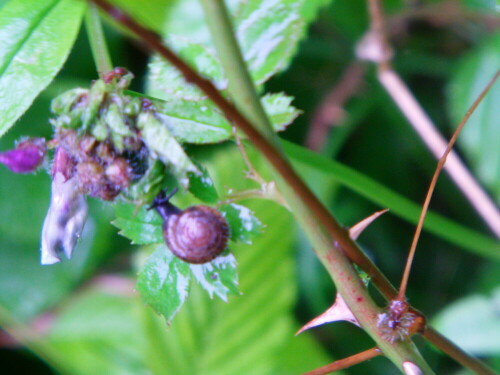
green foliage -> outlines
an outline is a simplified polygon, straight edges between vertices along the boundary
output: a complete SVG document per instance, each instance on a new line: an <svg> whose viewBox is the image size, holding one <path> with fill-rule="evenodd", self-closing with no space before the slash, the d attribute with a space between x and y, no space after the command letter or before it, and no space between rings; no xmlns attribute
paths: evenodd
<svg viewBox="0 0 500 375"><path fill-rule="evenodd" d="M299 374L332 361L311 336L292 337L297 328L295 312L304 320L320 313L335 295L330 278L310 252L310 245L297 232L288 212L271 203L244 202L257 211L258 218L245 205L229 204L219 206L232 228L229 249L208 264L190 265L173 256L164 243L161 216L146 208L163 188L180 184L190 194L179 193L174 199L183 208L201 201L213 205L235 193L257 188L243 177L245 168L235 147L224 144L205 147L189 146L219 143L233 139L233 129L218 108L169 64L154 56L143 78L136 60L128 61L119 37L107 28L106 33L117 65L134 67L134 74L146 83L152 110L142 107L143 94L105 85L99 80L89 89L76 88L53 100L54 126L92 133L97 139L111 141L119 152L126 149L127 138L137 133L151 152L144 162L147 172L127 189L115 207L114 225L134 244L147 246L135 251L138 276L135 294L132 279L107 275L71 298L69 293L107 259L105 272L130 273L126 243L110 238L109 213L96 204L73 260L46 269L39 266L39 231L49 198L49 179L42 174L16 177L0 169L0 204L3 214L0 223L0 325L11 326L13 315L26 322L53 307L48 333L38 340L25 342L62 374ZM329 0L228 0L235 31L265 108L276 131L287 131L287 137L301 143L315 111L349 65L356 42L368 27L365 2L336 2L324 9ZM373 79L369 74L360 90L340 105L344 116L326 138L322 156L286 142L282 146L302 176L345 225L358 221L376 208L385 207L409 223L416 223L420 208L415 202L422 198L434 165ZM487 268L482 277L476 270L484 260L459 251L456 247L493 260L499 260L499 243L483 233L479 223L446 179L442 178L424 229L445 241L426 238L410 293L415 305L443 311L435 321L439 329L470 351L483 356L499 356L494 310L498 292L490 297L474 294L442 309L438 304L445 289L449 299L456 298L479 276L491 287L496 268ZM396 53L394 65L432 116L444 123L441 93L446 84L452 125L457 124L474 98L499 67L498 33L485 38L483 25L473 20L496 13L499 2L488 0L462 0L468 13L438 26L423 15L416 28L400 14L412 16L404 1L384 1L385 10L408 32L390 35L396 46L404 46L404 53ZM0 136L20 117L60 70L76 37L86 2L74 0L22 1L0 2L0 85L3 113ZM185 60L226 94L227 81L209 36L198 0L113 0L143 24L159 33ZM498 83L468 124L458 141L475 174L500 199L498 108ZM363 234L362 245L392 279L398 279L411 230L388 214ZM49 138L47 121L48 100L69 88L86 87L93 76L79 76L83 83L56 78L56 85L42 95L44 110L28 111L18 127L0 140L0 149L8 149L20 134L41 132ZM324 347L334 348L336 355L350 355L371 345L362 332L338 325L319 328ZM85 39L80 38L68 65L70 75L91 64ZM390 373L388 369L375 360L351 373ZM251 147L247 147L253 164L264 178L269 178L265 164ZM308 39L297 49L311 22L318 18ZM76 104L83 94L90 94L85 109ZM432 362L439 363L437 354L429 353ZM457 59L457 70L449 67ZM118 249L119 257L108 257ZM449 373L446 365L438 373ZM330 160L333 153L341 162ZM290 65L296 51L299 57Z"/></svg>
<svg viewBox="0 0 500 375"><path fill-rule="evenodd" d="M50 83L65 61L74 42L79 28L85 7L85 3L77 0L57 0L29 2L21 0L11 0L0 11L0 91L1 95L0 108L2 115L0 122L0 136L6 132L14 123L29 107L38 94Z"/></svg>
<svg viewBox="0 0 500 375"><path fill-rule="evenodd" d="M231 229L230 234L232 240L250 244L252 243L252 239L262 233L262 224L258 218L254 216L251 210L244 206L233 204L227 204L220 207L220 211L222 212L229 224Z"/></svg>
<svg viewBox="0 0 500 375"><path fill-rule="evenodd" d="M469 120L458 140L478 177L492 192L498 203L500 203L500 130L498 126L498 104L500 100L500 86L497 82L492 88L489 93ZM500 34L496 33L483 42L462 59L456 73L453 77L449 89L449 104L452 117L455 126L459 123L472 103L497 72L500 65Z"/></svg>
<svg viewBox="0 0 500 375"><path fill-rule="evenodd" d="M209 175L207 170L201 165L197 165L198 169L201 173L198 174L192 173L189 174L189 189L191 193L199 199L207 203L216 203L218 199L218 195L213 182Z"/></svg>
<svg viewBox="0 0 500 375"><path fill-rule="evenodd" d="M85 374L103 371L110 375L135 374L162 374L166 375L199 374L253 374L266 375L284 374L295 375L327 363L331 360L313 339L306 334L290 339L296 330L290 311L295 295L293 264L291 253L292 238L286 235L285 229L291 224L291 217L276 206L261 203L254 206L265 223L277 223L250 248L245 245L238 245L236 249L242 271L241 287L244 294L226 303L212 300L195 285L192 294L170 327L166 329L163 319L157 318L131 294L119 294L106 291L104 284L92 288L77 296L57 315L49 333L47 342L52 350L58 353L57 361L53 361L58 368L63 368L67 374ZM121 284L125 290L130 290L130 279L117 279L114 284ZM260 267L255 267L255 259L259 260ZM274 251L268 251L271 244Z"/></svg>
<svg viewBox="0 0 500 375"><path fill-rule="evenodd" d="M482 356L487 356L500 355L500 344L498 340L500 333L500 322L498 318L498 305L500 297L500 289L498 288L489 296L476 294L465 297L449 305L432 320L437 329L463 349L475 355Z"/></svg>
<svg viewBox="0 0 500 375"><path fill-rule="evenodd" d="M139 275L137 285L137 289L141 294L144 300L155 309L155 311L164 316L169 323L183 304L188 295L189 285L189 264L176 257L167 249L165 245L161 244L156 249L153 254L149 257Z"/></svg>
<svg viewBox="0 0 500 375"><path fill-rule="evenodd" d="M136 207L131 204L122 203L115 205L115 214L117 218L111 223L120 229L120 234L130 239L133 244L140 244L144 245L149 244L159 243L163 242L162 230L161 229L162 221L159 215L153 210L149 210L145 207Z"/></svg>
<svg viewBox="0 0 500 375"><path fill-rule="evenodd" d="M421 209L420 206L371 179L339 163L327 159L298 146L288 143L284 143L285 149L297 167L305 173L309 170L320 173L321 177L328 176L373 202L382 208L389 208L391 212L412 223L417 224ZM492 259L500 260L500 246L497 242L482 234L465 227L435 213L430 211L427 216L424 228L438 236L462 248Z"/></svg>

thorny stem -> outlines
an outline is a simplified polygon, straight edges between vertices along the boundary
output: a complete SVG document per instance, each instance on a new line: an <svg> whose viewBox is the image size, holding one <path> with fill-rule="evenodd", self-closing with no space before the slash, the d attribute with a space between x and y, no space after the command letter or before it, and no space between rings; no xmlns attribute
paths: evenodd
<svg viewBox="0 0 500 375"><path fill-rule="evenodd" d="M494 370L490 368L483 362L471 356L459 347L431 327L428 327L421 335L429 341L463 366L471 370L479 375L499 375Z"/></svg>
<svg viewBox="0 0 500 375"><path fill-rule="evenodd" d="M383 55L381 59L377 61L379 69L378 78L411 123L435 155L438 153L437 149L443 150L445 142L436 130L432 123L403 82L392 69L390 65L390 57L388 53ZM463 165L457 155L451 151L450 160L447 170L451 177L497 236L500 236L500 214L495 206ZM459 363L481 375L491 375L495 373L483 362L471 356L428 325L422 335L433 344ZM379 48L385 51L390 51L384 31L384 19L381 5L379 0L368 0L368 6L372 23L371 32L375 34L375 42L380 44ZM402 300L400 294L398 292L398 299ZM454 167L450 166L452 160Z"/></svg>
<svg viewBox="0 0 500 375"><path fill-rule="evenodd" d="M384 30L384 19L382 9L379 0L368 0L368 6L372 23L368 39L364 39L362 44L358 48L358 56L378 63L378 79L414 128L435 157L439 159L446 148L447 143L401 79L392 68L390 63L391 55ZM486 193L468 170L455 152L451 151L445 169L454 182L495 235L500 239L500 212L493 201ZM374 50L383 52L378 55L366 53Z"/></svg>
<svg viewBox="0 0 500 375"><path fill-rule="evenodd" d="M187 81L195 84L217 105L229 120L234 122L248 137L288 184L289 189L295 193L302 206L308 207L312 213L316 223L321 223L327 232L336 241L328 240L324 235L323 228L314 225L309 229L316 230L317 239L312 238L324 248L329 247L332 251L318 254L338 286L352 287L357 279L357 275L350 264L338 250L342 250L352 260L371 276L371 280L386 298L391 299L395 297L397 292L385 277L371 261L356 245L349 237L347 231L340 226L294 171L278 150L252 126L252 125L235 107L222 96L211 82L201 77L168 48L162 44L161 37L141 26L117 9L111 6L105 0L91 0L119 22L140 37L147 46L172 63L183 75ZM401 359L411 351L415 350L410 341L389 345L385 342L380 342L384 347L383 352L398 361L402 369ZM364 322L371 321L372 327L376 326L376 315L368 314L361 317ZM410 355L424 366L423 372L431 374L432 372L419 356ZM346 273L343 278L336 270L336 266L344 269ZM368 294L362 289L356 288L359 293L371 300ZM371 312L377 309L374 305L370 305ZM303 217L302 224L308 219ZM351 274L355 279L350 279Z"/></svg>
<svg viewBox="0 0 500 375"><path fill-rule="evenodd" d="M358 364L376 357L383 354L379 348L376 347L356 354L342 359L308 372L301 374L304 375L325 375L337 371L348 368L354 365Z"/></svg>
<svg viewBox="0 0 500 375"><path fill-rule="evenodd" d="M95 5L91 3L87 9L85 17L85 24L91 48L98 74L101 76L111 71L113 68L106 42L98 12L98 11Z"/></svg>
<svg viewBox="0 0 500 375"><path fill-rule="evenodd" d="M499 70L473 103L469 109L453 134L444 153L438 162L425 199L412 243L409 252L405 268L399 290L397 299L401 301L405 300L406 289L416 249L426 215L430 202L433 193L440 173L446 161L447 157L451 151L455 143L458 136L470 117L496 81L500 74L500 70Z"/></svg>
<svg viewBox="0 0 500 375"><path fill-rule="evenodd" d="M383 352L402 370L404 361L410 360L418 365L425 374L434 374L420 355L411 341L391 344L384 339L377 326L377 316L380 310L373 301L344 252L348 254L372 276L372 280L377 280L381 288L394 294L394 289L371 261L359 249L349 237L348 231L341 227L296 173L281 153L277 140L268 140L264 135L274 137L274 133L263 128L258 131L215 87L211 82L201 77L168 48L162 44L161 37L144 28L120 11L103 0L92 0L99 6L123 25L136 34L152 49L175 66L184 76L187 81L195 84L221 109L228 119L240 128L262 153L276 171L276 179L281 191L289 202L289 197L295 198L292 205L295 212L304 212L304 215L295 215L301 225L307 229L308 236L316 250L320 259L326 267L338 288L344 294L344 298L363 327L375 340ZM214 1L212 5L223 6L222 2Z"/></svg>
<svg viewBox="0 0 500 375"><path fill-rule="evenodd" d="M139 36L153 50L174 65L183 75L187 81L197 85L221 110L225 116L241 129L279 173L302 201L307 206L313 211L317 221L322 223L328 233L337 241L339 246L349 258L370 275L372 283L389 299L393 298L397 292L385 277L371 261L356 245L349 237L347 231L339 225L329 212L294 171L289 162L283 158L282 154L236 109L234 105L222 96L210 81L201 77L194 71L172 51L162 43L161 38L156 34L142 27L119 10L113 7L103 0L91 0L119 22Z"/></svg>

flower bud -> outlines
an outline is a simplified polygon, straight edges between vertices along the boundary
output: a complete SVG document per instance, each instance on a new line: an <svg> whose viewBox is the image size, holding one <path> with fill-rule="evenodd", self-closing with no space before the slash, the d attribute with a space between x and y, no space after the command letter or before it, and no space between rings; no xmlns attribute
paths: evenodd
<svg viewBox="0 0 500 375"><path fill-rule="evenodd" d="M4 164L12 171L16 173L29 173L35 171L43 162L46 152L45 140L42 138L32 138L24 141L18 144L15 149L0 153L0 163Z"/></svg>

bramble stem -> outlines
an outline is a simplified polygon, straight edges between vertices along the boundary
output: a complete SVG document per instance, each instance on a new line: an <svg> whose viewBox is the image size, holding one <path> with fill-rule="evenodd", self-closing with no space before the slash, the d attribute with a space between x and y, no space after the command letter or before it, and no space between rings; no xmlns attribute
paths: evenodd
<svg viewBox="0 0 500 375"><path fill-rule="evenodd" d="M478 375L495 375L498 373L477 358L471 356L459 347L431 327L427 327L422 336L459 363L466 368L470 369Z"/></svg>
<svg viewBox="0 0 500 375"><path fill-rule="evenodd" d="M281 191L294 211L295 217L306 232L320 259L327 269L346 302L362 326L375 340L383 352L402 370L405 361L412 361L426 374L434 374L420 355L411 341L391 344L384 339L377 326L377 315L381 312L372 299L346 255L349 256L372 276L372 282L376 280L380 288L394 296L395 290L375 266L350 238L347 230L342 228L296 173L277 147L273 145L278 143L277 138L273 132L267 131L260 123L261 131L257 130L215 87L210 81L201 77L165 45L159 36L143 27L126 15L103 0L92 0L99 6L119 22L137 35L149 47L173 64L184 76L187 81L197 85L221 110L225 116L244 132L274 168L276 181ZM212 1L218 6L217 11L225 10L223 1ZM232 33L232 29L222 29L220 24L217 33ZM260 131L273 138L271 140L266 138Z"/></svg>
<svg viewBox="0 0 500 375"><path fill-rule="evenodd" d="M308 372L301 374L304 375L325 375L337 371L348 368L354 365L358 364L376 357L383 353L376 347L356 354L340 360L338 360L332 363Z"/></svg>
<svg viewBox="0 0 500 375"><path fill-rule="evenodd" d="M97 7L92 3L88 5L85 17L85 24L91 48L98 74L101 76L111 71L113 68L107 45L99 16Z"/></svg>
<svg viewBox="0 0 500 375"><path fill-rule="evenodd" d="M489 91L500 75L500 70L499 70L480 94L473 103L456 129L451 138L444 153L438 161L437 166L431 181L422 209L421 213L409 252L405 268L399 290L397 299L401 301L405 300L406 289L416 249L430 202L433 193L440 173L443 168L447 158L453 147L459 134L470 117Z"/></svg>
<svg viewBox="0 0 500 375"><path fill-rule="evenodd" d="M368 8L370 13L371 23L370 31L357 48L357 53L359 58L370 60L378 64L378 79L430 151L439 159L446 148L447 142L437 129L398 74L391 66L392 51L388 43L384 30L384 17L380 0L368 0ZM493 201L476 180L455 152L451 150L445 169L453 181L497 238L500 238L500 212Z"/></svg>

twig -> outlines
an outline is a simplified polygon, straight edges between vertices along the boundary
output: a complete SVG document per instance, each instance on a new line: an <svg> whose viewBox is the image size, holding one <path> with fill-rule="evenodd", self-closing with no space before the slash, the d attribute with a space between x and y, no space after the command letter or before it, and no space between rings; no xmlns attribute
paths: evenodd
<svg viewBox="0 0 500 375"><path fill-rule="evenodd" d="M431 181L422 209L421 213L409 252L405 268L399 290L397 299L401 301L405 300L406 289L412 264L419 238L430 202L433 193L440 173L446 161L447 157L450 153L455 143L458 136L470 117L496 81L500 74L500 70L499 70L473 103L458 126L450 140L444 153L439 160L434 174Z"/></svg>
<svg viewBox="0 0 500 375"><path fill-rule="evenodd" d="M256 182L261 186L267 183L260 175L256 170L250 160L243 144L238 134L236 129L233 125L232 130L235 141L236 144L242 158L242 159L248 170L246 177Z"/></svg>
<svg viewBox="0 0 500 375"><path fill-rule="evenodd" d="M446 140L439 134L434 125L415 99L399 76L393 70L383 70L379 72L379 79L393 99L397 104L423 140L436 157L440 156L446 148ZM454 151L451 151L446 164L444 168L461 191L496 236L500 239L500 213L491 199L484 191L474 178Z"/></svg>
<svg viewBox="0 0 500 375"><path fill-rule="evenodd" d="M388 44L382 26L384 22L381 6L379 0L368 0L372 27L367 37L362 40L362 44L358 48L358 57L368 59L378 63L378 77L381 82L405 115L435 155L439 157L447 145L443 138L437 131L428 117L418 104L411 93L391 67L387 48ZM493 203L462 164L455 153L451 152L448 159L447 171L454 179L460 177L466 180L466 185L459 180L455 182L473 204L478 204L477 211L483 213L483 218L499 237L500 231L500 214ZM449 356L468 368L472 369L481 375L492 375L491 371L485 364L463 351L428 325L422 335ZM492 215L497 218L492 223L487 215ZM479 196L479 200L475 197L469 197L472 191ZM380 46L377 47L369 46L374 43ZM374 50L379 53L366 53Z"/></svg>
<svg viewBox="0 0 500 375"><path fill-rule="evenodd" d="M301 374L304 375L323 375L351 367L352 366L358 364L376 357L382 354L382 353L377 347L361 352L349 357L339 360L327 365L308 372Z"/></svg>
<svg viewBox="0 0 500 375"><path fill-rule="evenodd" d="M467 353L448 339L431 327L428 327L422 334L425 338L441 350L466 368L467 368L479 375L498 375L498 373L492 369L483 362L476 358L472 357Z"/></svg>
<svg viewBox="0 0 500 375"><path fill-rule="evenodd" d="M327 137L328 130L330 126L338 124L341 120L344 112L343 107L345 103L357 90L361 85L363 76L365 72L365 68L363 64L358 62L353 62L347 68L315 112L312 119L306 142L306 146L312 150L319 151L322 147Z"/></svg>
<svg viewBox="0 0 500 375"><path fill-rule="evenodd" d="M399 76L392 68L390 64L390 49L383 28L384 20L379 0L369 0L369 9L372 22L371 29L357 48L358 57L371 60L378 64L378 78L381 83L436 158L440 158L446 148L447 143L443 136L437 131L435 126L416 100ZM493 201L484 191L464 165L455 152L451 151L445 168L452 179L495 235L500 239L500 212Z"/></svg>

